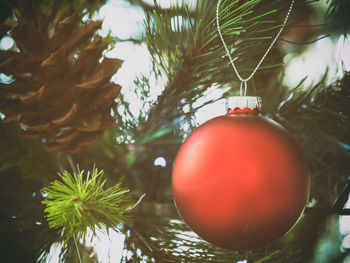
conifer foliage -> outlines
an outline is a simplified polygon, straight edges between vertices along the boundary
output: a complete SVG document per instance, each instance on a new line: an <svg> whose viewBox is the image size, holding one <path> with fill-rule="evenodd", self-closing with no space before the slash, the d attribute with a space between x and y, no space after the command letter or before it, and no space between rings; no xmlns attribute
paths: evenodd
<svg viewBox="0 0 350 263"><path fill-rule="evenodd" d="M175 262L198 263L216 262L227 263L246 262L251 263L342 262L346 255L341 249L337 210L322 214L323 208L330 208L344 188L350 173L349 156L350 74L340 69L337 75L327 82L327 72L320 73L324 77L317 83L307 84L303 78L296 87L287 87L283 80L285 67L283 61L286 54L302 53L309 46L299 42L297 47L290 44L296 40L310 43L325 36L335 39L350 33L346 18L350 17L347 1L328 1L328 10L318 26L303 25L304 21L313 21L319 11L313 8L315 1L297 0L283 34L248 85L248 94L263 97L263 113L288 129L302 147L310 167L311 176L310 207L321 213L304 214L295 227L281 239L262 248L249 251L230 251L216 247L202 240L191 231L181 219L172 200L171 185L171 165L184 137L197 127L196 112L219 99L207 96L213 90L220 91L223 98L239 94L239 82L235 77L217 33L215 18L216 0L199 0L191 7L188 1L180 1L167 9L156 4L162 1L123 0L132 6L143 9L146 18L144 36L133 41L146 44L153 63L151 75L164 86L155 88L161 93L153 102L150 97L153 87L148 76L139 76L135 81L135 92L143 106L138 116L134 116L131 105L119 94L121 87L110 81L111 76L122 66L122 60L104 58L103 53L109 46L110 41L97 35L102 21L93 21L90 16L103 5L106 1L76 0L32 0L14 1L6 0L10 13L0 26L0 36L9 33L17 45L9 51L0 51L0 72L12 76L12 82L0 84L0 116L4 117L0 125L0 208L0 262L45 262L51 248L62 239L49 225L60 228L69 221L61 218L73 206L90 214L86 218L67 213L78 223L81 238L87 226L93 227L103 223L112 228L119 222L118 229L125 234L121 263ZM220 9L221 30L239 72L245 77L251 73L278 31L291 1L279 0L223 0ZM78 253L87 259L91 249L78 242L78 250L71 237L61 249L60 262L78 262ZM70 171L73 163L88 171L94 164L105 171L102 184L81 175L81 183L75 183ZM129 221L115 209L115 201L126 193L130 189L124 211L133 203L139 203L129 211L133 219ZM153 167L154 157L165 156L167 167ZM85 201L74 197L82 186L89 190ZM49 190L50 197L44 198L43 189ZM141 203L136 202L142 194L147 194ZM67 229L69 238L76 230ZM62 178L54 177L57 172L62 173ZM85 210L86 203L94 206ZM68 203L59 203L61 197ZM107 210L98 204L108 205Z"/></svg>

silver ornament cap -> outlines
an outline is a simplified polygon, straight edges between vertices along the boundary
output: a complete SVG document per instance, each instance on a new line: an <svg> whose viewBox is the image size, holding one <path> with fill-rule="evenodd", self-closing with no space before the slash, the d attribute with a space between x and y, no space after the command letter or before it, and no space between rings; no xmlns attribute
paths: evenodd
<svg viewBox="0 0 350 263"><path fill-rule="evenodd" d="M250 110L259 113L262 111L262 98L257 96L232 96L226 100L226 111L239 111Z"/></svg>

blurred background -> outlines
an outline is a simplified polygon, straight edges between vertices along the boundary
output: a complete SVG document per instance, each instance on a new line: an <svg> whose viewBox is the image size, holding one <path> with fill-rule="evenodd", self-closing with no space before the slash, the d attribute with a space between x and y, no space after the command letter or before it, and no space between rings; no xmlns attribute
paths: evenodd
<svg viewBox="0 0 350 263"><path fill-rule="evenodd" d="M132 223L118 225L107 233L102 229L95 234L90 232L86 244L79 243L79 252L85 262L236 262L350 262L350 217L342 214L341 207L337 210L330 210L349 182L350 170L350 118L350 40L350 0L313 1L297 0L285 29L253 79L248 84L248 95L263 97L263 114L275 120L287 128L303 148L311 170L311 189L308 207L317 208L318 213L305 213L295 227L281 239L263 248L250 251L229 251L214 246L202 240L186 226L178 214L172 199L171 186L171 168L177 151L186 137L198 126L211 118L225 114L225 98L239 94L240 82L234 74L217 33L215 22L216 1L208 0L72 0L1 0L0 53L0 189L0 262L79 262L77 251L71 241L64 245L55 230L50 229L46 220L42 201L45 197L42 190L58 178L57 173L66 170L73 172L77 164L83 170L91 170L94 164L102 170L109 186L122 180L123 186L131 190L131 198L136 201L143 194L147 195L133 211ZM222 2L222 32L242 76L248 76L258 63L280 26L290 5L290 1L274 0L227 0Z"/></svg>

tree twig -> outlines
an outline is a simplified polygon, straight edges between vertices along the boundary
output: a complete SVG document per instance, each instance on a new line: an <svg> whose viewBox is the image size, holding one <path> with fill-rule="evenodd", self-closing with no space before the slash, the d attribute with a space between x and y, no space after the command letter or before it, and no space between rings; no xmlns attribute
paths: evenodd
<svg viewBox="0 0 350 263"><path fill-rule="evenodd" d="M349 176L347 183L344 188L344 189L332 206L333 207L329 209L312 207L308 207L304 210L304 214L308 214L327 215L333 214L344 215L350 215L350 209L344 208L344 207L347 202L349 198L350 190L350 178Z"/></svg>

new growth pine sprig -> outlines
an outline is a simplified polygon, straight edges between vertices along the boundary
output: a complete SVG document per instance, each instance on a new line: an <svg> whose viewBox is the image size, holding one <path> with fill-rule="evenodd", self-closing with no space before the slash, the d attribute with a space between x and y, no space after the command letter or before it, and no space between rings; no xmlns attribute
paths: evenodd
<svg viewBox="0 0 350 263"><path fill-rule="evenodd" d="M107 230L118 225L120 223L125 223L132 219L129 212L134 206L130 201L128 189L122 188L120 183L105 189L106 180L102 178L103 174L103 170L98 171L98 169L94 167L91 173L88 170L87 177L84 176L84 171L74 172L72 176L67 170L62 173L58 173L62 181L55 180L50 186L44 189L44 193L46 194L46 198L43 202L46 206L45 212L50 228L57 229L65 243L72 237L85 240L88 228L90 228L95 236L96 229Z"/></svg>

